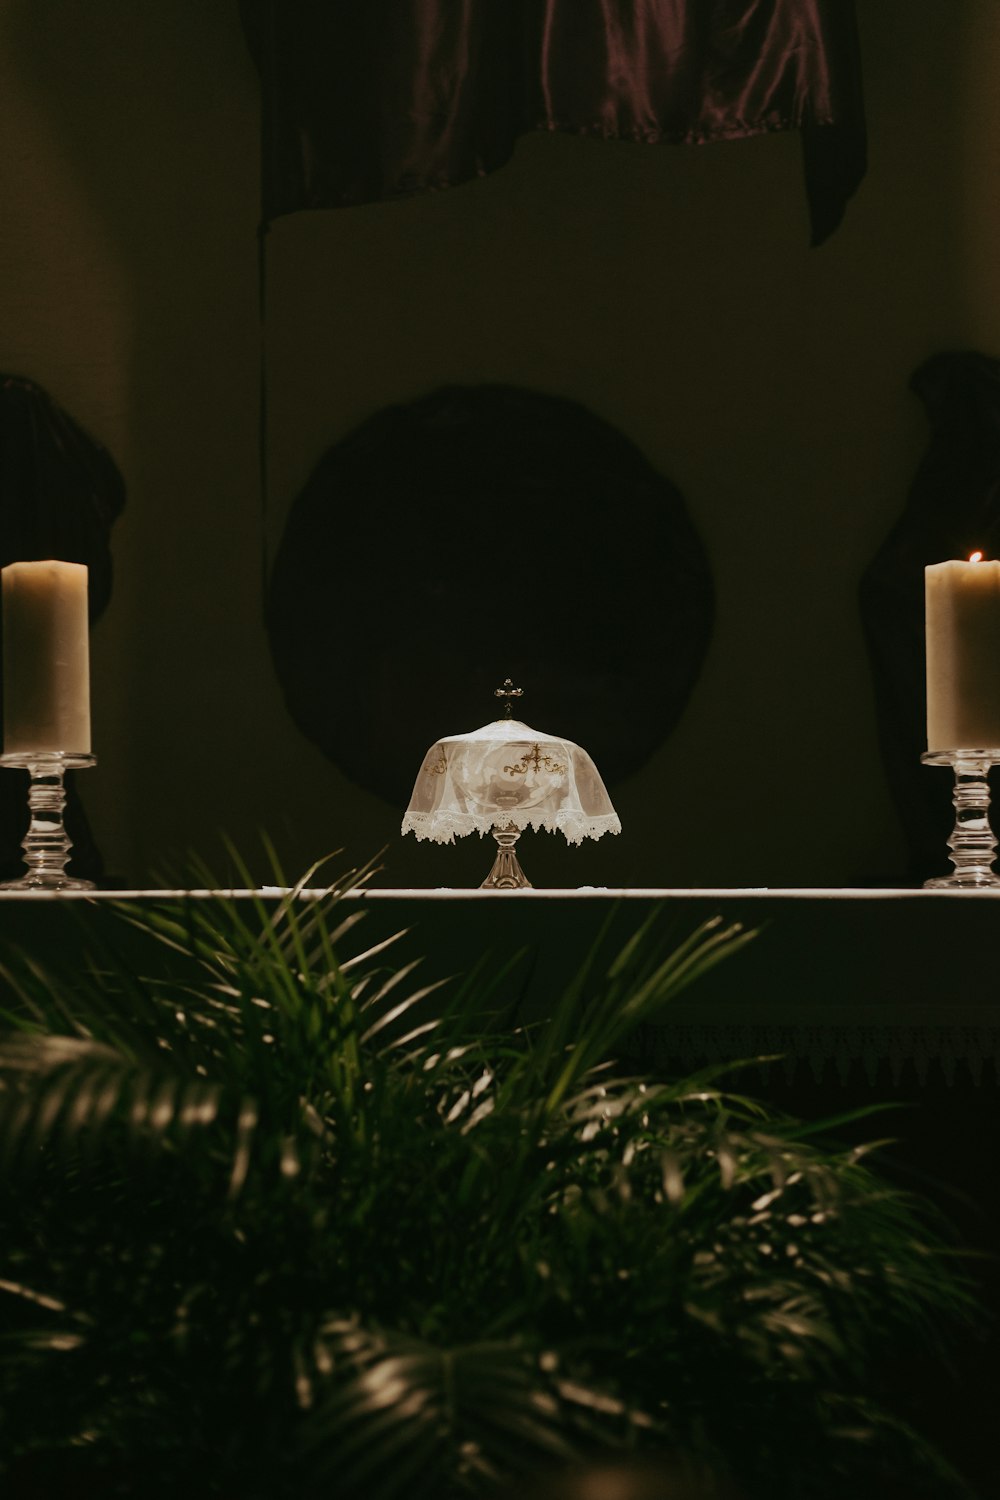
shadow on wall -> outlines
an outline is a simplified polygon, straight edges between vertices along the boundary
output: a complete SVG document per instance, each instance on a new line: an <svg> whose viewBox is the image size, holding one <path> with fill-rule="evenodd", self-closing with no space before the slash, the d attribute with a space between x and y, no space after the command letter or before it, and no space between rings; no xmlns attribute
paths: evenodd
<svg viewBox="0 0 1000 1500"><path fill-rule="evenodd" d="M226 736L253 741L239 706L255 703L254 627L260 632L260 512L257 445L259 331L257 302L258 124L256 81L233 6L218 0L171 0L168 5L138 6L130 0L108 0L97 7L58 0L11 0L4 13L5 41L88 202L106 225L107 258L115 264L114 297L126 323L126 370L107 368L119 356L99 318L63 326L81 382L100 381L125 397L107 403L119 420L113 455L126 475L131 509L115 545L116 595L98 636L103 669L123 680L126 721L115 744L94 718L98 766L85 790L96 832L109 826L113 865L139 880L155 851L141 844L143 826L154 847L167 845L170 824L181 846L202 845L206 831L236 821L227 798L240 789L239 761L225 785L206 776L199 755L217 760L227 754ZM65 263L52 276L79 277L73 244L48 248ZM73 409L73 391L62 389L59 396Z"/></svg>
<svg viewBox="0 0 1000 1500"><path fill-rule="evenodd" d="M105 612L112 590L111 534L113 525L126 504L123 480L107 450L97 443L35 383L14 375L0 375L0 568L10 563L54 559L86 565L88 614L91 625ZM20 844L28 829L27 775L8 771L0 776L0 876L5 880L19 879L25 874ZM73 847L69 875L98 881L104 872L101 856L94 842L73 774L67 779L66 830ZM4 750L9 748L6 717L0 708ZM6 673L0 672L3 702L6 707ZM66 751L82 747L64 744Z"/></svg>

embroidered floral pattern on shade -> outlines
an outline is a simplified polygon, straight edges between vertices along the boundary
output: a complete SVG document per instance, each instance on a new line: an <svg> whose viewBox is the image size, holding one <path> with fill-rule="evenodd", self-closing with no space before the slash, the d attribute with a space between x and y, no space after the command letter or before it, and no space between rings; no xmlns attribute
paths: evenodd
<svg viewBox="0 0 1000 1500"><path fill-rule="evenodd" d="M566 766L555 761L549 755L543 755L536 743L523 755L517 764L504 766L504 773L511 776L527 774L530 766L536 773L543 768L551 774L560 776L565 773Z"/></svg>

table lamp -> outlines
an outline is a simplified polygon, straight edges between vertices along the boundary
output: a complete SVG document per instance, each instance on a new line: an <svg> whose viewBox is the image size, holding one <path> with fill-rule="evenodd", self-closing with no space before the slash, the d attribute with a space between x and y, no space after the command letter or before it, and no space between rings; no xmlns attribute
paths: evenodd
<svg viewBox="0 0 1000 1500"><path fill-rule="evenodd" d="M601 778L590 756L574 742L541 732L512 717L511 700L524 694L507 679L494 695L506 700L506 716L471 732L439 739L429 750L417 778L402 824L402 833L413 832L417 839L449 844L459 835L492 833L499 849L482 889L530 888L514 850L520 835L527 827L562 833L570 845L622 829Z"/></svg>

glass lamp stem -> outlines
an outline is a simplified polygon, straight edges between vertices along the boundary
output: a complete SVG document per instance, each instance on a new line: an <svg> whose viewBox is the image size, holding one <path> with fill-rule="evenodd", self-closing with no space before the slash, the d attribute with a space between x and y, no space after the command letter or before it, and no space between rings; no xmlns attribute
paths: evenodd
<svg viewBox="0 0 1000 1500"><path fill-rule="evenodd" d="M497 855L488 877L482 882L481 889L504 889L531 888L531 884L525 876L517 858L515 846L522 832L511 823L501 827L494 824L492 832L498 847Z"/></svg>

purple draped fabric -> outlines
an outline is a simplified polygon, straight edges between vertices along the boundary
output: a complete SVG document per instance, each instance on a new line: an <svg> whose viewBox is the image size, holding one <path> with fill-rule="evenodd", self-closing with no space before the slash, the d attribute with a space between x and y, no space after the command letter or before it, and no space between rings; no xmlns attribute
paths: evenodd
<svg viewBox="0 0 1000 1500"><path fill-rule="evenodd" d="M801 130L813 242L818 244L835 228L866 167L865 132L854 0L241 0L242 18L263 86L263 220L301 209L326 209L454 185L494 170L510 158L518 135L530 130L565 131L646 143L701 143L788 129Z"/></svg>

